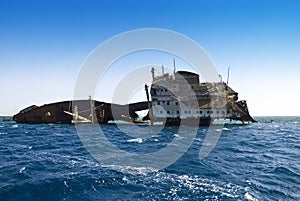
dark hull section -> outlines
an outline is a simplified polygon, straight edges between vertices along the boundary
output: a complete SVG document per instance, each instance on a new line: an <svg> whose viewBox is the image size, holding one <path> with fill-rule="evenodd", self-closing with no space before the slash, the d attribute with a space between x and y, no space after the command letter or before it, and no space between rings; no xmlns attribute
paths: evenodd
<svg viewBox="0 0 300 201"><path fill-rule="evenodd" d="M151 107L151 103L145 102L141 102L125 105L121 105L89 100L78 100L74 101L66 101L43 105L44 106L31 106L21 111L17 114L13 116L13 120L18 123L39 124L63 124L86 123L107 123L114 120L132 121L138 117L135 111L145 110ZM149 120L153 122L158 121L162 121L167 125L179 125L202 126L209 126L214 119L210 117L202 118L189 118L185 119L175 118L164 118L162 119L154 117L150 118L148 113L142 120ZM227 109L232 111L232 115L229 117L223 117L232 120L237 120L243 122L256 122L249 114L245 100L227 105ZM75 116L76 112L80 119ZM76 107L78 111L75 111ZM82 121L83 118L86 121Z"/></svg>
<svg viewBox="0 0 300 201"><path fill-rule="evenodd" d="M73 117L63 112L66 111L70 111L71 109L71 101L66 101L62 102L44 105L40 107L35 106L31 106L21 111L17 114L13 116L13 120L19 123L39 124L44 123L53 123L70 124L73 118Z"/></svg>
<svg viewBox="0 0 300 201"><path fill-rule="evenodd" d="M195 126L209 126L211 124L212 120L212 119L208 117L209 118L189 118L185 119L175 118L167 118L166 121L166 125L178 125Z"/></svg>
<svg viewBox="0 0 300 201"><path fill-rule="evenodd" d="M52 123L55 124L62 124L83 123L81 122L90 123L106 123L112 120L121 120L130 121L138 117L136 111L148 109L148 102L142 102L125 105L112 104L103 102L87 100L77 100L75 101L66 101L43 105L44 106L31 106L22 110L17 114L13 116L13 120L18 123L41 124L45 123L46 124Z"/></svg>

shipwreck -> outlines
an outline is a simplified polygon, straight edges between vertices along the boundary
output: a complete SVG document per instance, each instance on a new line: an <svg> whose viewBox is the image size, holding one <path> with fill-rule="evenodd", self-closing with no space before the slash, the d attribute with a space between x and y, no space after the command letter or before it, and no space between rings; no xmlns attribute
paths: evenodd
<svg viewBox="0 0 300 201"><path fill-rule="evenodd" d="M152 69L152 83L150 87L145 84L145 89L147 97L147 101L122 105L97 101L90 98L86 100L74 100L58 102L39 106L33 105L22 110L17 114L13 116L13 120L18 123L41 124L45 123L62 124L90 123L92 124L97 123L102 124L117 120L128 121L136 123L146 123L162 122L169 125L177 125L182 123L196 125L209 125L213 122L220 119L225 119L234 120L242 122L257 122L250 116L247 105L245 100L238 100L238 93L236 92L224 82L201 82L198 74L186 71L179 71L169 74L164 72L159 76L154 75L154 69ZM148 110L148 114L142 118L138 116L137 112L142 110Z"/></svg>

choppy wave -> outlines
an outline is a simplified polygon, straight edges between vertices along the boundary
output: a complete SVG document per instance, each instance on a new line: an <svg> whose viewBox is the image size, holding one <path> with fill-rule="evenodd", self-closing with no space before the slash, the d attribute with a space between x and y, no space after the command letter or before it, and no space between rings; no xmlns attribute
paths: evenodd
<svg viewBox="0 0 300 201"><path fill-rule="evenodd" d="M189 149L177 162L162 170L145 167L117 166L101 165L101 161L96 161L83 146L76 132L75 127L68 125L31 125L8 123L0 123L0 200L157 200L247 200L251 201L262 200L300 200L300 152L299 148L300 140L300 118L294 117L283 118L275 117L265 118L258 118L259 123L244 126L236 125L228 125L222 129L222 134L215 148L206 159L199 160L199 151L207 132L207 128L200 128L194 142ZM122 149L139 153L148 153L167 146L172 140L176 140L186 137L182 134L178 135L174 126L164 130L148 139L131 138L123 135L114 124L101 127L110 137L111 142Z"/></svg>

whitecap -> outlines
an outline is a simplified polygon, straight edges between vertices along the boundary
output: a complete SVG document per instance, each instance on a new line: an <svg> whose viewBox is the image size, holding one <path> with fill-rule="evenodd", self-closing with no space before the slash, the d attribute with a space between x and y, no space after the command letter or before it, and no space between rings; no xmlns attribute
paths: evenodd
<svg viewBox="0 0 300 201"><path fill-rule="evenodd" d="M70 187L69 186L66 181L64 181L64 185L71 191L72 191Z"/></svg>
<svg viewBox="0 0 300 201"><path fill-rule="evenodd" d="M21 169L20 167L19 173L24 173L26 169L26 167L22 167Z"/></svg>
<svg viewBox="0 0 300 201"><path fill-rule="evenodd" d="M19 126L15 124L16 125L12 125L12 128L17 128Z"/></svg>
<svg viewBox="0 0 300 201"><path fill-rule="evenodd" d="M124 173L126 173L136 175L147 175L148 173L157 172L160 170L150 167L136 167L130 166L114 165L103 165L103 167L107 167L121 172Z"/></svg>
<svg viewBox="0 0 300 201"><path fill-rule="evenodd" d="M182 137L180 135L176 134L174 134L174 137L177 139L182 139Z"/></svg>
<svg viewBox="0 0 300 201"><path fill-rule="evenodd" d="M125 175L122 179L122 181L127 182L128 180L126 176Z"/></svg>
<svg viewBox="0 0 300 201"><path fill-rule="evenodd" d="M252 196L249 192L246 192L245 195L244 195L246 200L253 201L259 201L257 199Z"/></svg>
<svg viewBox="0 0 300 201"><path fill-rule="evenodd" d="M142 143L143 141L143 139L141 138L137 138L133 139L127 140L127 142L133 142Z"/></svg>
<svg viewBox="0 0 300 201"><path fill-rule="evenodd" d="M184 191L187 190L196 195L202 194L202 192L210 193L214 194L219 194L230 199L234 199L236 200L240 198L246 194L239 194L244 190L241 186L230 183L224 182L220 182L201 177L190 175L181 175L171 174L163 172L159 172L154 176L153 180L158 183L162 183L171 182L172 186L168 192L167 199L173 197L180 199L180 197L176 197Z"/></svg>

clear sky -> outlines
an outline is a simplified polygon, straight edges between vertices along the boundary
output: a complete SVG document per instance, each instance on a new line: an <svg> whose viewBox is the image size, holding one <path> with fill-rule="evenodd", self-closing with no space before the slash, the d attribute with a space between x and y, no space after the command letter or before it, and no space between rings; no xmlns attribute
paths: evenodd
<svg viewBox="0 0 300 201"><path fill-rule="evenodd" d="M294 0L203 0L186 1L148 0L102 0L97 1L81 0L25 0L1 0L0 5L0 95L0 115L13 115L25 107L35 104L40 105L56 101L72 99L74 86L81 65L90 52L104 41L117 34L134 29L147 28L158 28L169 29L183 34L192 39L205 49L215 63L220 74L226 77L228 65L231 69L229 85L239 92L239 98L247 100L251 115L300 115L300 79L300 1ZM171 58L165 58L171 61L163 65L172 65ZM123 71L115 70L116 76ZM100 95L97 99L105 98ZM152 61L156 63L161 61Z"/></svg>

